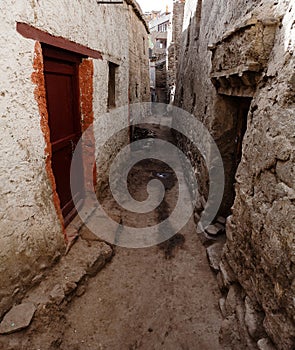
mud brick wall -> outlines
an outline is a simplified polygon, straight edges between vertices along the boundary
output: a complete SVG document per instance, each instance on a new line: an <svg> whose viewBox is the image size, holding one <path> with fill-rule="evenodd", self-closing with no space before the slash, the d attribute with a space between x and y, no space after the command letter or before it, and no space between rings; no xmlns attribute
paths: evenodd
<svg viewBox="0 0 295 350"><path fill-rule="evenodd" d="M148 44L146 26L135 3L131 0L119 6L98 5L95 0L51 1L11 1L3 0L0 5L2 29L0 35L1 78L0 87L0 123L1 127L0 150L0 276L0 317L22 296L27 287L41 280L47 268L56 262L64 250L63 220L61 216L51 166L50 154L51 150L45 92L41 46L39 42L23 37L16 29L17 22L24 23L55 37L60 37L102 53L103 60L90 58L81 65L80 78L81 108L83 129L93 120L98 120L101 115L107 113L108 85L108 60L119 66L116 84L116 106L126 106L129 102L129 82L138 81L140 86L138 99L148 99L149 83L147 64L147 49L142 46ZM96 176L99 184L105 177L105 170L117 149L128 141L128 129L105 147L103 157L98 159ZM138 56L135 66L129 51L135 51ZM131 27L141 38L129 37ZM98 136L111 126L102 124ZM129 68L130 64L134 65L132 74Z"/></svg>

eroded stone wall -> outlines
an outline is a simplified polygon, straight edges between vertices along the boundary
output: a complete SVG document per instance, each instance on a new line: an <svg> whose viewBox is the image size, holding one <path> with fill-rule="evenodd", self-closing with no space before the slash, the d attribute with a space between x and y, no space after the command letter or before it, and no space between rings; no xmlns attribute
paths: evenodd
<svg viewBox="0 0 295 350"><path fill-rule="evenodd" d="M185 7L181 54L178 69L176 104L192 113L207 126L217 143L223 158L226 178L224 200L219 213L229 215L226 228L227 238L218 279L225 295L220 304L225 319L221 328L221 341L226 348L239 349L275 348L292 350L295 346L294 307L294 254L295 250L294 161L295 104L294 95L294 34L295 5L293 1L248 1L240 0L236 2L203 0L199 22L197 12L199 0L188 0ZM245 88L240 84L244 73L232 71L220 75L225 78L225 89L218 91L219 84L214 86L211 80L215 62L220 61L220 71L223 71L222 62L229 64L228 70L242 65L250 57L258 62L259 66L252 82L244 79L245 84L254 88L252 93L243 95L252 98L247 117L247 128L243 139L241 160L237 169L233 167L236 138L235 127L239 110L239 102ZM199 177L200 197L206 198L208 190L206 173L201 159L185 140L179 141L190 156ZM257 20L265 23L254 37L262 36L257 45L251 48L252 40L241 43L238 38L246 21ZM215 57L212 63L212 46L221 42L224 57ZM263 35L263 30L274 21L278 23L274 30ZM237 40L224 39L237 34ZM200 212L204 204L200 201L198 208ZM260 49L265 54L257 55ZM236 174L232 179L233 169Z"/></svg>

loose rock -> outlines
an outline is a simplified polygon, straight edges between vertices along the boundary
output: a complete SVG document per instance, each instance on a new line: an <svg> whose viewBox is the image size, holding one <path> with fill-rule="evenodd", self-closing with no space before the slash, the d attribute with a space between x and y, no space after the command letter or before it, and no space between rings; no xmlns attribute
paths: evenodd
<svg viewBox="0 0 295 350"><path fill-rule="evenodd" d="M14 307L5 315L3 320L0 325L0 334L8 334L16 332L21 330L29 326L36 310L36 306L32 303L24 303Z"/></svg>
<svg viewBox="0 0 295 350"><path fill-rule="evenodd" d="M77 288L77 284L76 283L71 281L67 281L64 285L63 288L64 294L67 295L71 293L71 292Z"/></svg>
<svg viewBox="0 0 295 350"><path fill-rule="evenodd" d="M77 288L76 292L76 296L78 297L80 297L86 292L86 288L85 285L81 285Z"/></svg>
<svg viewBox="0 0 295 350"><path fill-rule="evenodd" d="M64 300L65 296L64 290L63 289L61 285L56 285L52 290L49 295L50 299L53 301L58 305Z"/></svg>
<svg viewBox="0 0 295 350"><path fill-rule="evenodd" d="M224 217L220 216L218 218L217 216L216 222L220 224L225 225L226 221L226 219Z"/></svg>
<svg viewBox="0 0 295 350"><path fill-rule="evenodd" d="M205 231L209 234L214 236L219 234L223 231L222 230L221 228L216 226L217 225L209 225L206 229Z"/></svg>
<svg viewBox="0 0 295 350"><path fill-rule="evenodd" d="M224 246L223 243L216 243L210 246L206 249L207 255L209 262L210 266L214 271L218 272L219 270L219 266L221 259L223 247Z"/></svg>
<svg viewBox="0 0 295 350"><path fill-rule="evenodd" d="M222 233L225 231L225 225L224 224L216 223L215 222L215 226L220 229Z"/></svg>

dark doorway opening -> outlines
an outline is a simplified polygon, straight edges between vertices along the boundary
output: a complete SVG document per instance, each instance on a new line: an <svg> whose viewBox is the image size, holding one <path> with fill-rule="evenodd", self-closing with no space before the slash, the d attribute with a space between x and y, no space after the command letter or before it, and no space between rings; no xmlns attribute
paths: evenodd
<svg viewBox="0 0 295 350"><path fill-rule="evenodd" d="M238 97L232 96L230 97L224 96L223 102L225 103L223 107L228 119L232 121L232 128L224 134L221 138L219 146L222 154L225 172L225 189L223 203L222 215L228 216L231 212L231 208L235 199L235 187L237 170L242 158L242 149L243 139L247 129L247 117L249 112L252 99L251 97Z"/></svg>
<svg viewBox="0 0 295 350"><path fill-rule="evenodd" d="M116 107L116 84L117 78L118 65L115 64L111 62L109 62L109 72L108 91L108 109L111 109Z"/></svg>
<svg viewBox="0 0 295 350"><path fill-rule="evenodd" d="M238 107L237 113L236 128L236 140L235 138L236 147L235 154L233 162L234 171L234 175L236 175L237 169L242 157L242 147L243 139L247 129L247 118L249 111L252 99L253 98L240 97L236 98Z"/></svg>
<svg viewBox="0 0 295 350"><path fill-rule="evenodd" d="M66 225L71 221L76 214L74 202L77 203L83 199L83 164L81 156L81 166L76 169L77 173L74 181L80 182L73 187L79 189L72 197L71 188L71 180L70 173L72 158L78 142L81 136L81 124L79 92L79 64L81 63L83 56L47 45L42 45L43 56L44 60L44 70L46 94L48 114L48 121L50 132L50 140L52 148L52 156L51 163L56 185L56 190L59 197L62 214Z"/></svg>

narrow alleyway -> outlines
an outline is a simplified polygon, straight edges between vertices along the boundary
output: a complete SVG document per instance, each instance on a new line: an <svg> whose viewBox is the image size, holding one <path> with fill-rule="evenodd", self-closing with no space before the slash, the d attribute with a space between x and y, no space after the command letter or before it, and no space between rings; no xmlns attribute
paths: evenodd
<svg viewBox="0 0 295 350"><path fill-rule="evenodd" d="M221 322L221 318L218 306L219 292L215 278L208 264L205 251L196 232L193 219L177 234L169 240L154 247L143 249L128 249L114 246L115 254L111 262L82 288L78 295L62 313L53 314L47 325L39 322L38 327L34 326L34 331L29 333L24 349L37 350L49 349L80 350L89 349L93 350L106 349L118 350L147 349L145 350L158 349L176 350L180 349L205 350L219 350L218 335ZM169 216L169 211L174 207L178 189L176 180L172 174L166 185L165 207L162 206L151 215L143 215L139 220L137 216L128 217L116 207L109 193L104 195L104 208L115 218L120 219L123 224L146 226L152 224ZM130 191L137 200L143 199L146 194L146 184L151 177L160 172L169 172L166 166L159 162L153 160L140 162L130 174ZM158 137L171 140L170 129L154 124L152 128ZM91 244L91 240L97 239L85 226L81 233L81 239L86 240ZM180 188L185 194L189 201L189 194L187 188ZM13 348L11 340L7 349ZM168 123L169 118L163 117Z"/></svg>
<svg viewBox="0 0 295 350"><path fill-rule="evenodd" d="M1 0L0 61L0 337L0 350L241 350L295 350L295 15L295 0L166 0L49 0Z"/></svg>
<svg viewBox="0 0 295 350"><path fill-rule="evenodd" d="M66 329L63 343L64 349L201 349L218 349L218 333L221 321L218 308L218 289L212 273L209 268L204 249L196 234L192 219L183 230L167 242L148 249L135 249L131 250L117 247L115 256L110 264L90 282L87 291L83 297L75 301L66 316L70 327ZM154 160L140 162L130 175L130 191L137 200L144 199L146 185L151 176L157 172L168 171L167 166ZM170 184L165 186L168 192L166 200L169 208L173 208L177 192L177 185L171 179ZM161 212L154 212L154 217L143 215L140 220L140 225L145 226L168 215L167 211L163 207ZM171 140L170 129L156 126L151 129L159 136ZM111 211L115 204L108 198L106 207ZM138 219L135 215L127 224L134 225ZM124 225L128 221L127 217L122 217Z"/></svg>

